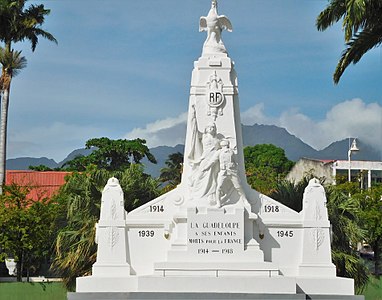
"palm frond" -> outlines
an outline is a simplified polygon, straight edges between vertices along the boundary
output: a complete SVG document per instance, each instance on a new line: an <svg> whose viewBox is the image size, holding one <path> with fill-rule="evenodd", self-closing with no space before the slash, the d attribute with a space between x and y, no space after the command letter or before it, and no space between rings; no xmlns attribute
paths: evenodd
<svg viewBox="0 0 382 300"><path fill-rule="evenodd" d="M378 46L382 43L382 27L378 27L371 30L364 30L356 35L351 41L347 43L347 48L342 54L341 58L336 67L333 77L334 82L337 84L346 69L351 63L355 64L360 61L363 55L371 49Z"/></svg>
<svg viewBox="0 0 382 300"><path fill-rule="evenodd" d="M353 278L354 280L355 287L357 294L360 294L366 287L369 280L369 275L367 269L362 260L361 261L356 253L347 253L340 251L332 250L332 256L333 262L336 266L337 270L337 275L342 277Z"/></svg>
<svg viewBox="0 0 382 300"><path fill-rule="evenodd" d="M346 12L346 7L345 0L335 0L330 3L326 9L321 12L317 18L316 22L316 26L318 30L323 31L327 29L329 27L336 23L343 17Z"/></svg>
<svg viewBox="0 0 382 300"><path fill-rule="evenodd" d="M52 34L42 29L41 27L45 21L45 17L50 13L50 9L45 9L44 5L31 5L27 8L25 8L26 0L20 0L14 1L4 0L0 4L0 41L3 41L10 50L12 43L28 40L31 44L32 51L35 51L38 42L38 38L41 37L57 43L57 41Z"/></svg>
<svg viewBox="0 0 382 300"><path fill-rule="evenodd" d="M333 75L333 82L337 84L345 70L351 63L356 64L364 54L372 48L381 45L382 31L381 27L382 21L382 1L370 0L330 0L329 5L318 15L316 22L317 29L321 31L325 30L342 19L342 26L344 33L344 39L347 44L347 48L343 52Z"/></svg>
<svg viewBox="0 0 382 300"><path fill-rule="evenodd" d="M344 16L343 24L343 28L345 33L345 41L348 42L355 33L363 26L365 21L366 5L367 1L363 0L346 0L346 13Z"/></svg>
<svg viewBox="0 0 382 300"><path fill-rule="evenodd" d="M7 90L10 88L11 81L13 77L17 76L22 69L26 67L27 63L26 58L21 55L21 51L17 51L5 49L0 46L0 63L2 66L2 72L0 78L0 91Z"/></svg>

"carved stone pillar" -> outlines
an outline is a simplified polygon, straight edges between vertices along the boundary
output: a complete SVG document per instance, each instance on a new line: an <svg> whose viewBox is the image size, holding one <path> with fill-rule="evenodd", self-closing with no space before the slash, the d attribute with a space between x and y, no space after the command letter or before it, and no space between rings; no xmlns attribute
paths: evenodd
<svg viewBox="0 0 382 300"><path fill-rule="evenodd" d="M119 184L118 178L110 178L107 183L103 191L102 196L100 218L99 222L96 225L96 242L98 243L97 260L93 267L93 276L111 277L116 276L121 276L125 277L130 275L130 266L128 263L127 231L125 221L125 216L123 192Z"/></svg>
<svg viewBox="0 0 382 300"><path fill-rule="evenodd" d="M305 190L303 200L303 209L302 213L303 219L303 233L301 263L299 267L299 276L320 277L336 277L336 270L331 258L330 233L330 223L328 218L328 214L326 206L326 198L324 189L317 179L311 179Z"/></svg>

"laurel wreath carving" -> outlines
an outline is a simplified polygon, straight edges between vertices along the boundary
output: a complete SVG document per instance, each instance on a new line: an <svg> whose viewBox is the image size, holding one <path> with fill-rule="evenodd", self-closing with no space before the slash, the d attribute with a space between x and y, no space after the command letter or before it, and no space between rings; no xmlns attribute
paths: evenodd
<svg viewBox="0 0 382 300"><path fill-rule="evenodd" d="M117 244L119 237L119 235L118 228L113 226L108 228L108 240L110 248L115 248L113 247Z"/></svg>
<svg viewBox="0 0 382 300"><path fill-rule="evenodd" d="M323 229L319 228L314 228L312 232L312 236L313 242L315 246L315 250L318 251L320 247L323 243L325 238L325 235Z"/></svg>

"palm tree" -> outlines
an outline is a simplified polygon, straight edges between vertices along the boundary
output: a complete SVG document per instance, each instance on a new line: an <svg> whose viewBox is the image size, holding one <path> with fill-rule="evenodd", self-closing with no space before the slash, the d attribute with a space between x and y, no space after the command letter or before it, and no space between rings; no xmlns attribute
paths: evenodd
<svg viewBox="0 0 382 300"><path fill-rule="evenodd" d="M0 47L0 63L2 66L2 73L0 79L0 87L1 109L0 137L0 194L2 194L2 186L4 182L5 178L5 165L6 153L7 131L7 125L8 113L9 99L10 89L12 78L18 74L20 70L26 67L26 61L25 57L21 56L21 51L10 51L6 49Z"/></svg>
<svg viewBox="0 0 382 300"><path fill-rule="evenodd" d="M60 215L56 225L61 229L58 234L55 244L55 256L52 267L58 274L62 278L64 283L69 290L73 290L75 286L75 278L90 274L92 266L96 260L97 246L95 242L95 225L99 218L100 214L100 210L102 191L108 179L113 176L119 179L120 184L124 192L125 210L129 211L153 199L159 195L158 182L143 172L143 166L139 164L133 163L123 171L119 170L111 171L90 165L85 172L75 172L67 178L67 182L62 188L57 196Z"/></svg>
<svg viewBox="0 0 382 300"><path fill-rule="evenodd" d="M26 62L25 58L21 56L21 52L12 50L12 43L21 42L26 40L30 42L32 51L35 51L40 36L56 43L58 42L50 33L42 29L41 26L44 22L46 16L50 14L50 10L45 9L44 5L31 5L25 9L26 0L0 0L0 41L4 43L5 47L2 51L2 72L0 80L0 96L2 99L0 133L0 186L4 184L5 180L5 176L7 121L8 109L10 86L12 78L17 74L17 72L26 66ZM3 189L0 187L0 195Z"/></svg>
<svg viewBox="0 0 382 300"><path fill-rule="evenodd" d="M327 201L328 214L332 227L332 259L337 269L337 275L343 277L354 278L356 291L361 292L365 287L368 281L368 274L367 269L355 249L358 241L364 239L364 232L360 226L358 203L354 198L349 197L349 190L355 186L346 184L339 186L325 186ZM301 211L304 190L313 175L309 175L297 183L292 183L285 180L277 184L276 188L271 195L271 197L297 211Z"/></svg>
<svg viewBox="0 0 382 300"><path fill-rule="evenodd" d="M56 43L57 41L54 36L40 27L45 21L45 17L50 14L50 9L45 9L44 5L31 5L25 9L25 5L28 0L0 0L0 40L4 42L6 47L10 52L12 43L21 42L27 39L31 44L32 51L35 51L38 41L39 36L40 36Z"/></svg>
<svg viewBox="0 0 382 300"><path fill-rule="evenodd" d="M175 153L173 153L169 155L167 161L166 159L165 163L167 167L161 169L160 171L160 175L159 180L164 183L168 183L164 189L164 191L168 191L176 187L181 181L182 170L183 164L183 154L179 152Z"/></svg>
<svg viewBox="0 0 382 300"><path fill-rule="evenodd" d="M345 184L346 185L330 186L326 187L327 197L328 200L327 205L329 217L332 227L333 232L332 239L332 259L337 269L337 275L343 277L354 278L356 291L359 293L364 289L368 281L368 270L364 263L356 251L356 246L359 241L363 240L365 236L365 232L360 226L361 221L359 215L360 211L356 199L349 197L349 185Z"/></svg>
<svg viewBox="0 0 382 300"><path fill-rule="evenodd" d="M276 200L298 212L302 211L302 203L304 191L308 184L310 179L314 176L306 176L300 181L296 183L284 179L276 184L276 188L271 192L270 197Z"/></svg>
<svg viewBox="0 0 382 300"><path fill-rule="evenodd" d="M333 81L337 84L345 70L351 63L356 64L361 59L363 55L371 49L378 46L382 43L382 1L376 0L330 0L329 5L318 15L316 23L318 30L322 31L343 19L343 26L345 42L347 43L347 48L344 50L333 75Z"/></svg>

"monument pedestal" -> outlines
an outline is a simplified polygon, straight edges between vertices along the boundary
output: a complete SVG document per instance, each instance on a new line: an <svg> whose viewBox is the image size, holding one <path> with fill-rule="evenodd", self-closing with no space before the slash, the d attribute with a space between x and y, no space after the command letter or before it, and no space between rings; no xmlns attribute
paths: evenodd
<svg viewBox="0 0 382 300"><path fill-rule="evenodd" d="M135 276L123 278L112 277L108 278L85 278L77 282L81 284L76 293L80 293L99 292L128 292L133 292L148 293L152 292L179 293L230 293L234 294L238 293L259 294L296 294L296 282L294 278L287 278L280 276L272 277L250 276L242 276L235 274L221 274L217 276L213 273L195 276L180 274L177 273L166 276Z"/></svg>
<svg viewBox="0 0 382 300"><path fill-rule="evenodd" d="M353 296L331 295L323 295L317 294L313 295L299 294L274 294L230 293L194 293L180 292L176 293L156 292L149 292L145 293L137 292L128 292L124 293L113 292L115 293L107 292L99 292L93 293L68 293L68 300L180 300L178 299L187 300L201 300L199 299L208 300L363 300L364 296Z"/></svg>

